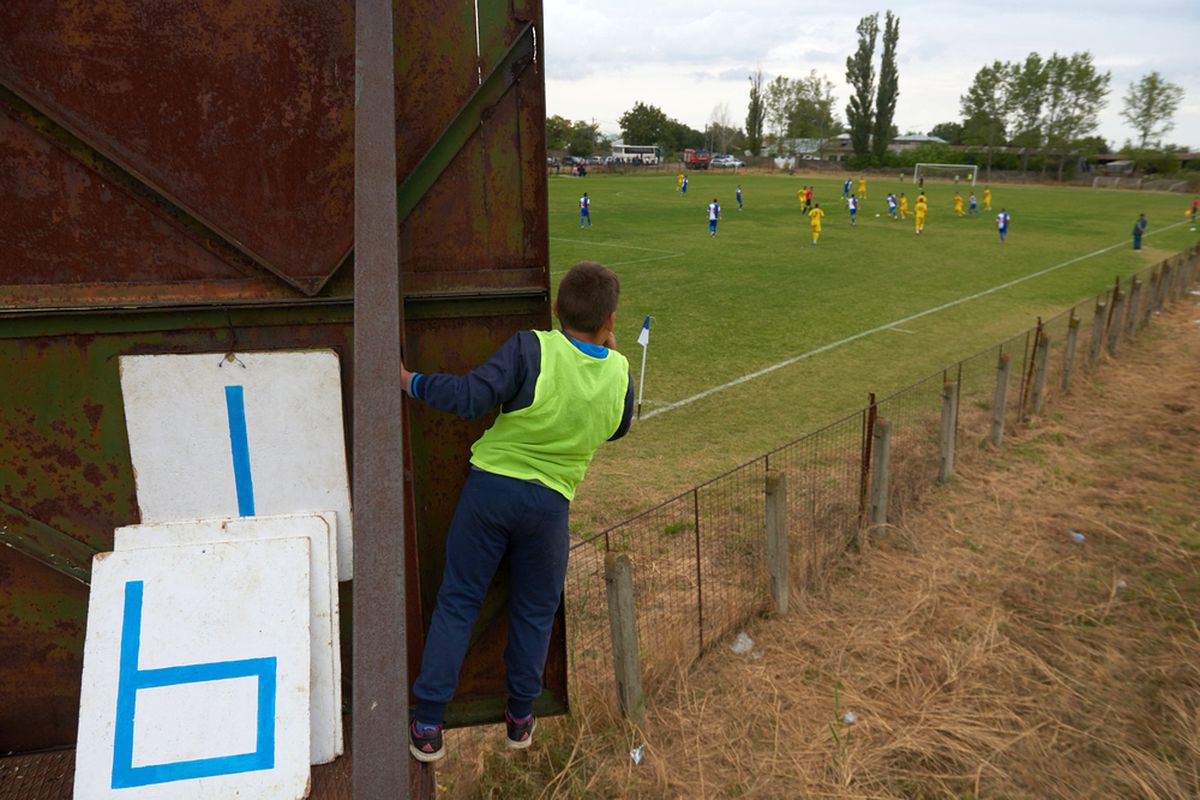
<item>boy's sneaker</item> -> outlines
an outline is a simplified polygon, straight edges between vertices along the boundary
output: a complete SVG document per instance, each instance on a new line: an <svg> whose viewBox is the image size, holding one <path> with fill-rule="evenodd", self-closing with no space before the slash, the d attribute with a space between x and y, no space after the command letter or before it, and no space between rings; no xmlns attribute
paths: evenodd
<svg viewBox="0 0 1200 800"><path fill-rule="evenodd" d="M507 734L506 744L509 749L524 749L529 747L532 742L532 733L536 727L536 717L532 714L523 719L514 718L506 708L505 715Z"/></svg>
<svg viewBox="0 0 1200 800"><path fill-rule="evenodd" d="M410 751L414 758L422 762L433 762L442 758L445 754L442 725L426 729L422 733L418 733L417 723L414 719L410 724Z"/></svg>

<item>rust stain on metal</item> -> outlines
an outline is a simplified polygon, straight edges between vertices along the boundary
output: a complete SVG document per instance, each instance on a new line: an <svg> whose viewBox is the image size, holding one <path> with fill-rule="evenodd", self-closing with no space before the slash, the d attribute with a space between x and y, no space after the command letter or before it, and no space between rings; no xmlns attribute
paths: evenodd
<svg viewBox="0 0 1200 800"><path fill-rule="evenodd" d="M35 0L13 0L0 8L0 82L207 224L305 293L316 294L334 272L352 240L352 148L353 58L352 3L289 0L273 3L229 3L218 0L165 4L149 0L111 0L101 3L46 3Z"/></svg>

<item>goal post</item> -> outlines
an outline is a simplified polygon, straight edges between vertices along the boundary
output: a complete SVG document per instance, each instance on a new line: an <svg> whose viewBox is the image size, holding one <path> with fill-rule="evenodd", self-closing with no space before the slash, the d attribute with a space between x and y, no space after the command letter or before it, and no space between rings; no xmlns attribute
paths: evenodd
<svg viewBox="0 0 1200 800"><path fill-rule="evenodd" d="M914 168L913 183L919 182L922 177L943 179L975 185L979 166L972 164L917 163Z"/></svg>

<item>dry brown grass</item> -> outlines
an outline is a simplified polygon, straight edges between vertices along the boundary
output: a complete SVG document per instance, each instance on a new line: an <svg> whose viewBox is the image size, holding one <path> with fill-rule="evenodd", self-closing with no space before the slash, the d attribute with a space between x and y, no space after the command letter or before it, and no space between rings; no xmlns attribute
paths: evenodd
<svg viewBox="0 0 1200 800"><path fill-rule="evenodd" d="M1000 452L986 444L988 413L963 413L958 476L951 486L926 492L917 504L909 487L893 493L909 500L888 532L875 539L863 556L842 558L821 595L793 593L793 613L749 627L759 657L734 655L724 646L658 682L644 723L634 727L617 719L606 687L575 681L575 715L548 721L535 749L514 758L495 749L496 731L459 733L444 779L452 797L794 798L799 797L1180 798L1200 796L1200 455L1200 315L1190 302L1158 321L1140 342L1048 410L1050 415L1014 431ZM646 759L635 767L627 751L645 743ZM839 719L847 710L859 717L851 726ZM1073 529L1087 535L1082 545L1070 539Z"/></svg>

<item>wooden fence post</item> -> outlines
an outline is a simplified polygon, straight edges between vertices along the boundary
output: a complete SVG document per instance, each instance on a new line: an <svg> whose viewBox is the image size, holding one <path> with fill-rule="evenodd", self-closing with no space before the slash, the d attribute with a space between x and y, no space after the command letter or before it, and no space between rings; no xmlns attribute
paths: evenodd
<svg viewBox="0 0 1200 800"><path fill-rule="evenodd" d="M1089 349L1089 367L1094 368L1098 362L1103 343L1106 321L1107 304L1102 300L1098 300L1096 304L1092 336Z"/></svg>
<svg viewBox="0 0 1200 800"><path fill-rule="evenodd" d="M1157 299L1155 305L1155 311L1161 313L1164 309L1166 304L1168 291L1170 286L1173 270L1169 263L1164 262L1160 271L1159 291L1157 293Z"/></svg>
<svg viewBox="0 0 1200 800"><path fill-rule="evenodd" d="M608 552L605 558L605 574L615 674L619 707L623 716L634 721L641 721L644 715L644 702L641 682L639 646L637 632L631 564L628 554L621 552Z"/></svg>
<svg viewBox="0 0 1200 800"><path fill-rule="evenodd" d="M787 524L787 498L786 475L776 470L766 471L766 553L771 595L776 613L783 614L787 612L790 592L789 549L789 540Z"/></svg>
<svg viewBox="0 0 1200 800"><path fill-rule="evenodd" d="M993 418L991 432L991 441L997 447L1001 445L1004 435L1009 377L1011 369L1011 359L1008 353L1000 353L997 370L997 380L993 405Z"/></svg>
<svg viewBox="0 0 1200 800"><path fill-rule="evenodd" d="M880 418L876 420L873 436L871 497L870 502L870 525L872 531L878 531L886 526L888 517L890 454L890 438L891 426L888 420Z"/></svg>
<svg viewBox="0 0 1200 800"><path fill-rule="evenodd" d="M1124 294L1119 288L1114 290L1113 297L1113 309L1112 324L1109 328L1107 345L1110 355L1115 357L1118 353L1120 341L1122 334L1124 319L1123 315L1124 309Z"/></svg>
<svg viewBox="0 0 1200 800"><path fill-rule="evenodd" d="M954 382L945 382L943 390L943 405L941 425L941 454L938 480L943 483L948 482L954 473L954 468L957 410L959 391L959 385Z"/></svg>
<svg viewBox="0 0 1200 800"><path fill-rule="evenodd" d="M1035 356L1035 369L1032 402L1034 415L1042 415L1045 401L1045 393L1050 343L1048 335L1043 332L1040 338Z"/></svg>
<svg viewBox="0 0 1200 800"><path fill-rule="evenodd" d="M1136 277L1132 278L1128 304L1128 309L1126 315L1126 333L1129 338L1133 339L1137 331L1141 300L1142 282Z"/></svg>
<svg viewBox="0 0 1200 800"><path fill-rule="evenodd" d="M1061 385L1064 392L1069 391L1074 368L1077 345L1077 340L1080 321L1073 311L1068 324L1064 353Z"/></svg>
<svg viewBox="0 0 1200 800"><path fill-rule="evenodd" d="M1158 269L1152 269L1147 287L1145 300L1140 327L1144 328L1149 325L1156 301L1158 286L1160 278Z"/></svg>

